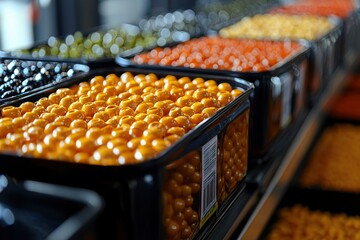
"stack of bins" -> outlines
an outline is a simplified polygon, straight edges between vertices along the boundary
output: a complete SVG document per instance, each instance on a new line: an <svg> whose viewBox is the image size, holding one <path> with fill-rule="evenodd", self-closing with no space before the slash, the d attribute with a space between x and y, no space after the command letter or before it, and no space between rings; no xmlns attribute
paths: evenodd
<svg viewBox="0 0 360 240"><path fill-rule="evenodd" d="M273 215L263 233L263 239L283 239L286 237L291 240L301 236L301 239L337 239L341 238L350 239L356 239L359 235L360 212L358 206L360 187L360 174L359 161L360 153L356 143L359 142L360 136L359 118L350 122L348 119L336 119L328 118L325 122L322 127L318 132L310 148L306 153L300 167L295 175L291 186L280 203L275 214Z"/></svg>
<svg viewBox="0 0 360 240"><path fill-rule="evenodd" d="M360 26L360 19L358 7L357 7L355 2L350 0L340 1L335 0L329 1L300 0L299 0L293 3L286 5L281 6L270 10L270 13L286 14L290 14L297 15L302 14L322 16L335 16L339 18L344 22L342 32L343 37L342 42L342 46L338 50L335 60L342 61L337 63L337 64L341 63L348 67L352 62L355 55L356 57L359 51L358 36L358 30Z"/></svg>
<svg viewBox="0 0 360 240"><path fill-rule="evenodd" d="M169 69L180 72L191 71L200 74L210 74L219 76L223 75L239 77L251 82L255 85L255 91L251 103L250 139L249 154L251 159L258 159L265 156L271 147L272 142L293 123L295 119L306 111L306 94L308 63L308 47L298 42L284 41L272 41L250 40L228 39L217 36L200 37L172 47L154 49L150 51L135 55L118 57L117 61L120 65L151 69Z"/></svg>
<svg viewBox="0 0 360 240"><path fill-rule="evenodd" d="M239 78L201 75L197 74L161 71L150 71L127 68L114 68L90 71L86 76L76 77L30 96L26 96L12 102L12 106L2 106L0 124L0 143L1 155L0 168L2 172L18 179L29 179L93 189L105 199L105 208L97 223L98 239L190 239L207 226L213 224L214 216L231 198L232 191L241 192L244 186L244 179L247 173L248 155L249 99L254 86Z"/></svg>
<svg viewBox="0 0 360 240"><path fill-rule="evenodd" d="M310 67L309 97L310 105L315 102L330 79L332 74L335 70L337 61L339 56L335 55L337 49L341 48L341 22L334 18L330 18L306 15L263 14L250 17L244 18L239 22L220 30L219 34L224 37L233 38L268 39L280 39L305 40L310 41L311 45Z"/></svg>
<svg viewBox="0 0 360 240"><path fill-rule="evenodd" d="M360 214L358 206L360 194L360 168L359 162L360 152L357 144L360 140L360 129L359 125L360 115L356 103L360 102L359 85L359 73L353 73L344 89L340 89L339 93L329 106L328 113L322 125L316 134L309 149L305 152L304 157L291 183L290 189L286 193L262 234L262 239L295 239L299 237L303 239L354 239L358 238L360 230Z"/></svg>

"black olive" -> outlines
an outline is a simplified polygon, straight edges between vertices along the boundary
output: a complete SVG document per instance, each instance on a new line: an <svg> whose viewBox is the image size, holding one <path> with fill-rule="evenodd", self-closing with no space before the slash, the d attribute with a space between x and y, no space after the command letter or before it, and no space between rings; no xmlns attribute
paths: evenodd
<svg viewBox="0 0 360 240"><path fill-rule="evenodd" d="M22 75L23 69L20 67L16 67L13 72L13 73L16 78L20 78Z"/></svg>
<svg viewBox="0 0 360 240"><path fill-rule="evenodd" d="M27 92L32 90L34 88L31 86L26 86L21 89L21 93Z"/></svg>
<svg viewBox="0 0 360 240"><path fill-rule="evenodd" d="M4 92L8 91L12 89L10 85L6 83L5 83L1 85L0 86L0 92Z"/></svg>
<svg viewBox="0 0 360 240"><path fill-rule="evenodd" d="M24 77L28 77L32 75L32 73L29 67L25 67L22 72Z"/></svg>
<svg viewBox="0 0 360 240"><path fill-rule="evenodd" d="M73 69L69 69L67 72L67 76L70 77L72 77L74 75L75 71Z"/></svg>
<svg viewBox="0 0 360 240"><path fill-rule="evenodd" d="M22 80L18 79L14 79L10 81L7 83L11 88L14 88L21 85L22 84Z"/></svg>
<svg viewBox="0 0 360 240"><path fill-rule="evenodd" d="M9 71L9 72L13 72L13 71L15 68L17 64L16 60L14 60L10 62L7 66L7 67Z"/></svg>
<svg viewBox="0 0 360 240"><path fill-rule="evenodd" d="M3 79L4 83L5 83L11 80L11 77L7 75L7 77L6 75Z"/></svg>
<svg viewBox="0 0 360 240"><path fill-rule="evenodd" d="M1 96L1 98L7 98L13 96L17 95L15 94L17 93L13 90L11 90L4 92Z"/></svg>
<svg viewBox="0 0 360 240"><path fill-rule="evenodd" d="M22 82L22 86L29 86L36 87L40 86L38 81L35 81L34 78L31 77L26 79Z"/></svg>
<svg viewBox="0 0 360 240"><path fill-rule="evenodd" d="M39 83L38 84L42 86L43 85L45 84L45 79L43 74L39 73L37 73L34 78L35 81Z"/></svg>
<svg viewBox="0 0 360 240"><path fill-rule="evenodd" d="M31 72L35 72L37 70L37 66L35 65L30 65L30 70Z"/></svg>
<svg viewBox="0 0 360 240"><path fill-rule="evenodd" d="M60 73L62 69L61 68L61 63L60 65L59 63L55 65L54 70L55 73Z"/></svg>

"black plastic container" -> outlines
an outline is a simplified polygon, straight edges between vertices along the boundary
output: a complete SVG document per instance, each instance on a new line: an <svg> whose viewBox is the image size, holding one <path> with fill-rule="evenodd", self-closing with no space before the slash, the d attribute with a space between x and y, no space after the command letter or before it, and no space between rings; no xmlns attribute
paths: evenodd
<svg viewBox="0 0 360 240"><path fill-rule="evenodd" d="M311 189L307 189L297 188L293 187L288 190L278 205L274 213L268 222L259 239L266 239L266 237L270 232L273 225L277 219L277 214L279 210L285 207L291 207L297 204L307 207L311 210L315 211L316 210L324 212L328 212L332 214L337 214L344 213L350 216L360 216L360 209L358 206L360 199L360 195L356 194L341 192L326 191L322 191Z"/></svg>
<svg viewBox="0 0 360 240"><path fill-rule="evenodd" d="M341 60L343 55L342 48L342 40L343 36L342 32L343 28L343 22L336 17L332 17L334 16L328 18L334 24L334 28L322 36L317 39L312 41L307 41L310 43L309 76L308 94L309 102L311 105L315 103L326 86L332 75L335 71L341 64ZM270 38L276 40L283 40L283 38ZM291 39L289 40L298 41L302 39ZM256 38L259 39L269 39L267 38ZM243 38L240 35L239 38ZM285 38L288 40L290 38Z"/></svg>
<svg viewBox="0 0 360 240"><path fill-rule="evenodd" d="M7 67L3 66L0 67L0 85L4 85L9 82L17 80L19 82L10 84L8 89L16 91L16 89L19 85L25 87L30 85L30 81L36 82L36 86L30 90L18 93L16 95L2 98L0 98L0 106L9 102L14 101L27 95L30 95L48 88L53 87L62 82L66 82L72 77L80 77L85 75L90 71L88 66L75 61L57 61L48 59L19 58L2 56L4 57L0 57L0 64L8 63L6 66L12 65L12 69L11 72ZM0 92L1 96L5 92L1 88ZM18 75L14 75L16 70ZM39 74L40 79L36 79ZM24 85L28 81L29 84ZM26 68L27 73L24 72ZM10 71L8 74L7 71Z"/></svg>
<svg viewBox="0 0 360 240"><path fill-rule="evenodd" d="M0 239L25 239L34 240L41 239L54 240L83 239L97 235L93 227L97 216L101 212L103 205L103 200L94 192L87 190L31 181L27 181L19 183L15 183L3 175L0 175L1 191L0 212L1 210L0 231Z"/></svg>
<svg viewBox="0 0 360 240"><path fill-rule="evenodd" d="M309 65L308 60L309 49L306 42L302 42L303 46L298 52L280 62L267 71L259 72L240 72L225 70L205 69L195 68L164 66L143 64L139 65L132 62L131 59L135 54L130 52L124 53L127 54L117 58L119 66L143 68L157 70L161 69L181 72L191 71L198 74L210 74L216 76L228 76L241 78L253 83L255 87L254 95L251 99L250 134L249 156L252 158L257 158L266 154L271 146L271 142L277 137L280 132L285 130L293 121L298 115L306 109L308 77L307 77Z"/></svg>
<svg viewBox="0 0 360 240"><path fill-rule="evenodd" d="M196 154L201 160L208 155L207 148L213 152L209 155L215 160L216 176L215 182L221 178L222 170L222 151L227 130L233 124L237 124L238 119L245 119L245 128L249 120L249 103L248 99L253 90L252 84L238 78L202 75L188 72L184 73L154 70L150 72L160 77L171 74L177 77L187 76L191 78L200 77L207 79L213 79L219 82L229 82L233 87L243 89L244 93L208 119L189 132L181 139L157 157L141 163L121 166L105 166L82 164L60 161L52 161L30 157L22 157L10 154L0 154L0 171L19 179L29 179L93 189L105 199L105 209L98 222L99 239L164 239L163 215L164 205L162 197L169 171L173 171L187 161L194 159ZM149 71L127 68L110 68L91 72L85 77L75 78L51 89L21 99L11 104L18 105L25 101L34 101L54 91L58 88L89 80L94 76L112 73L118 74L128 71L134 74L143 73L150 73ZM213 193L220 191L216 185L205 185L213 188L204 187L200 189L210 189L211 197L211 204L205 206L208 214L196 223L196 230L211 223L207 220L214 216L218 209L223 209L222 205L226 199L220 199ZM202 195L201 190L194 195L194 209L199 215L205 211L200 211ZM232 191L241 191L242 179ZM247 141L247 132L246 130L243 141ZM242 151L247 155L247 145ZM192 236L198 232L194 230Z"/></svg>

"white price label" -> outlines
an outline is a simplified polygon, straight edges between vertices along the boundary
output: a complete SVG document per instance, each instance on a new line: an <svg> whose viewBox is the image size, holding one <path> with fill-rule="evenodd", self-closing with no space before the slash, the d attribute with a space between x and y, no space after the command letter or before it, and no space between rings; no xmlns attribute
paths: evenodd
<svg viewBox="0 0 360 240"><path fill-rule="evenodd" d="M208 218L214 211L212 211L216 205L217 201L216 200L217 174L217 136L214 137L202 147L202 181L201 204L201 220L204 219L203 224Z"/></svg>

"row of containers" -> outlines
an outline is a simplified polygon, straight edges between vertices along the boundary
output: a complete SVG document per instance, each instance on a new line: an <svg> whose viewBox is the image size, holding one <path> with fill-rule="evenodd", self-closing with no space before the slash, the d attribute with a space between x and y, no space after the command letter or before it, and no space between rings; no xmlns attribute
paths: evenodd
<svg viewBox="0 0 360 240"><path fill-rule="evenodd" d="M104 200L105 206L101 214L94 220L98 239L197 239L227 208L246 186L246 177L252 165L271 160L270 152L282 147L279 143L296 121L306 114L327 86L336 70L348 67L360 50L357 39L360 20L360 13L354 4L333 1L300 1L291 5L279 7L268 12L221 24L195 35L182 30L176 36L189 36L163 46L134 46L133 41L149 33L127 24L120 27L127 30L119 35L116 29L91 33L86 37L79 33L63 38L50 38L47 45L40 45L14 53L4 53L0 61L0 98L1 109L0 130L1 172L19 180L29 179L95 190ZM164 27L158 31L166 37L170 33L164 23L186 26L187 21L194 19L191 11L177 12L154 19L153 23ZM97 59L82 54L90 50L102 57ZM64 53L61 57L75 57L67 60L46 55ZM292 15L293 8L298 13L304 14ZM125 52L119 46L128 46ZM103 57L110 52L112 56Z"/></svg>
<svg viewBox="0 0 360 240"><path fill-rule="evenodd" d="M347 84L339 91L327 107L320 125L308 149L304 151L303 158L284 196L276 208L260 235L260 239L337 239L341 238L348 239L356 239L360 231L359 227L360 215L358 205L360 189L359 172L359 151L357 145L360 134L359 122L360 117L358 108L354 107L360 100L359 87L360 77L358 67L356 72L351 74L346 80Z"/></svg>

